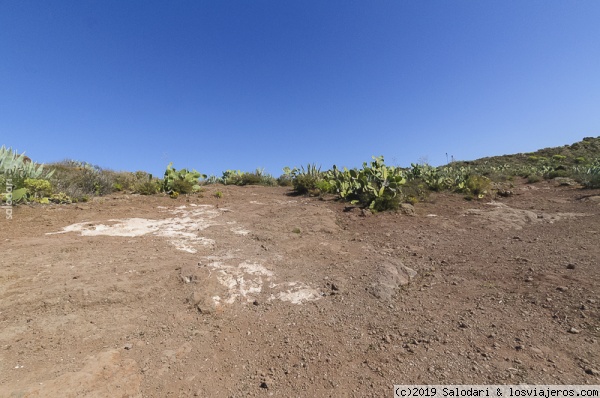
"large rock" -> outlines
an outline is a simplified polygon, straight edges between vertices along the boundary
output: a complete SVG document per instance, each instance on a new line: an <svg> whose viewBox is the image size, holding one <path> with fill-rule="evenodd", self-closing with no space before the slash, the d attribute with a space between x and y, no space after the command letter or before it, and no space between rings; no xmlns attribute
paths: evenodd
<svg viewBox="0 0 600 398"><path fill-rule="evenodd" d="M376 297L383 300L389 300L396 294L400 287L407 285L418 274L412 269L403 265L400 261L394 262L387 261L377 266L375 280L368 289L371 294Z"/></svg>

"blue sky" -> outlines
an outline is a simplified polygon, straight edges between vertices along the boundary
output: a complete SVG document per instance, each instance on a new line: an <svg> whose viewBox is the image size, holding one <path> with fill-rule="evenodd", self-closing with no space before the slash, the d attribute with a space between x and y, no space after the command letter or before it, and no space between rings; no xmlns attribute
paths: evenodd
<svg viewBox="0 0 600 398"><path fill-rule="evenodd" d="M465 1L235 0L153 1L93 0L56 1L0 0L0 143L26 152L34 161L49 162L67 158L85 161L116 170L145 170L161 176L168 163L218 175L226 169L253 170L259 166L278 177L282 168L315 162L325 169L333 165L354 167L376 155L385 155L387 163L405 166L424 159L435 165L446 163L446 154L464 160L568 144L600 133L600 1L590 1Z"/></svg>

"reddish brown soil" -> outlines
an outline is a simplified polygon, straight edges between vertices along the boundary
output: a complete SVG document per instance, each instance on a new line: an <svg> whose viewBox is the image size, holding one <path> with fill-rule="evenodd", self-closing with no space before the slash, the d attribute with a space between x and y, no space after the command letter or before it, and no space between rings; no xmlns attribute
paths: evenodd
<svg viewBox="0 0 600 398"><path fill-rule="evenodd" d="M428 202L416 204L416 216L388 213L369 215L330 199L293 197L286 188L210 186L201 197L151 197L118 195L83 204L15 207L12 220L0 220L0 397L140 397L337 396L342 397L391 396L393 384L600 384L600 191L563 187L544 182L531 186L518 183L513 197L469 202L456 194L433 194ZM88 222L83 228L94 229L130 218L177 221L175 207L210 210L210 224L197 227L192 235L195 252L180 251L168 237L151 233L140 236L82 236L80 232L53 234L74 223ZM410 284L397 288L399 278L386 271L403 264L417 272ZM223 199L214 198L215 190L223 191ZM291 298L306 298L296 305Z"/></svg>

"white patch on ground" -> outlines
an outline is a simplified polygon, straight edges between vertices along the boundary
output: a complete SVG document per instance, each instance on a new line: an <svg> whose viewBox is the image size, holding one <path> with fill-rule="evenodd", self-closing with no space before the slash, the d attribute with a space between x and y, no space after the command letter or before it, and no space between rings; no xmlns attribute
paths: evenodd
<svg viewBox="0 0 600 398"><path fill-rule="evenodd" d="M264 205L264 203L256 201L250 201L251 204L255 204Z"/></svg>
<svg viewBox="0 0 600 398"><path fill-rule="evenodd" d="M277 299L289 302L293 304L301 304L307 301L313 301L317 300L321 298L321 294L316 290L302 283L298 282L290 282L285 284L290 288L285 291L280 292L276 294L271 295L270 300ZM272 287L276 287L278 285L272 285Z"/></svg>
<svg viewBox="0 0 600 398"><path fill-rule="evenodd" d="M299 202L296 200L286 200L288 201L282 200L276 200L274 201L278 204L286 205L287 204L296 204Z"/></svg>
<svg viewBox="0 0 600 398"><path fill-rule="evenodd" d="M207 265L216 271L219 282L229 290L229 297L223 301L228 304L233 304L239 298L249 301L253 300L248 295L261 293L263 285L263 277L269 281L274 275L272 271L270 271L260 264L254 263L243 262L235 266L223 264L222 262L217 261ZM222 299L217 296L213 297L215 304L219 304Z"/></svg>
<svg viewBox="0 0 600 398"><path fill-rule="evenodd" d="M170 209L159 207L159 211L170 213L172 217L160 220L140 218L112 219L103 223L85 222L68 225L58 232L47 233L47 235L77 232L84 236L106 236L137 237L149 234L167 239L176 249L195 254L199 246L215 245L215 241L199 235L198 232L214 225L221 225L214 220L226 209L217 209L209 205L191 205L190 207L182 206ZM220 284L227 289L226 297L218 295L210 296L215 304L232 304L238 300L253 301L255 296L263 291L263 287L267 286L272 291L268 300L276 299L296 304L321 299L321 293L302 282L286 282L275 284L275 273L257 262L243 261L233 265L234 255L228 254L224 256L207 256L202 259L210 261L206 265ZM232 221L224 224L235 235L246 235L251 232L244 229Z"/></svg>
<svg viewBox="0 0 600 398"><path fill-rule="evenodd" d="M207 256L206 259L214 260L206 265L214 272L219 283L227 289L228 293L228 297L212 296L212 299L215 305L226 304L232 304L238 300L249 302L253 301L259 293L263 291L264 286L268 286L271 291L275 290L279 292L270 294L269 301L277 299L295 304L301 304L305 302L317 300L321 298L321 293L302 282L293 282L275 283L276 278L274 272L268 269L261 264L254 262L244 261L236 265L226 264L227 260L232 260L232 256L228 255L223 257Z"/></svg>
<svg viewBox="0 0 600 398"><path fill-rule="evenodd" d="M214 240L200 236L196 233L218 223L212 221L221 213L209 205L201 205L189 210L185 205L169 211L174 217L159 220L139 218L115 219L108 220L109 224L96 224L89 222L77 223L64 227L62 231L47 234L57 234L71 232L78 232L83 236L108 236L137 237L150 234L165 238L179 250L194 253L198 252L195 246L205 246L215 244Z"/></svg>

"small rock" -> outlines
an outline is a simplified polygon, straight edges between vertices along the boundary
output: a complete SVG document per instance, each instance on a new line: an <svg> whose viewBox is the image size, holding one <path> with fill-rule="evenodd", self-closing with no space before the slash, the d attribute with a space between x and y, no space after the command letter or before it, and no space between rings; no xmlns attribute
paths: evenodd
<svg viewBox="0 0 600 398"><path fill-rule="evenodd" d="M586 374L597 376L600 375L600 372L598 370L591 368L586 368L585 371Z"/></svg>
<svg viewBox="0 0 600 398"><path fill-rule="evenodd" d="M368 209L361 209L360 212L360 216L364 217L368 217L372 215L372 212Z"/></svg>
<svg viewBox="0 0 600 398"><path fill-rule="evenodd" d="M267 389L273 384L271 379L268 377L264 377L262 381L261 382L260 387L264 389Z"/></svg>
<svg viewBox="0 0 600 398"><path fill-rule="evenodd" d="M133 348L133 344L132 343L128 343L124 345L124 349L127 350L131 350Z"/></svg>
<svg viewBox="0 0 600 398"><path fill-rule="evenodd" d="M553 180L560 186L573 186L577 185L577 182L570 178L562 177L558 177Z"/></svg>
<svg viewBox="0 0 600 398"><path fill-rule="evenodd" d="M525 282L531 282L533 281L533 277L529 276L525 278Z"/></svg>
<svg viewBox="0 0 600 398"><path fill-rule="evenodd" d="M497 192L498 196L505 197L509 197L514 195L514 192L510 190L506 189L498 189Z"/></svg>
<svg viewBox="0 0 600 398"><path fill-rule="evenodd" d="M524 346L522 345L519 345L515 346L515 349L518 351L520 351L524 349Z"/></svg>
<svg viewBox="0 0 600 398"><path fill-rule="evenodd" d="M534 353L541 356L542 354L543 356L543 351L541 349L534 347L533 348L532 346L531 351Z"/></svg>
<svg viewBox="0 0 600 398"><path fill-rule="evenodd" d="M582 332L581 331L573 327L571 327L568 331L568 333L574 334L578 334Z"/></svg>
<svg viewBox="0 0 600 398"><path fill-rule="evenodd" d="M414 216L415 214L415 209L413 205L406 203L402 203L404 204L401 204L399 209L402 214L410 216Z"/></svg>
<svg viewBox="0 0 600 398"><path fill-rule="evenodd" d="M569 289L565 286L559 286L556 288L558 291L565 292Z"/></svg>
<svg viewBox="0 0 600 398"><path fill-rule="evenodd" d="M568 263L570 264L567 264L566 268L571 270L575 269L576 265L572 263Z"/></svg>
<svg viewBox="0 0 600 398"><path fill-rule="evenodd" d="M254 300L253 303L254 306L258 306L259 305L259 301L258 300Z"/></svg>

